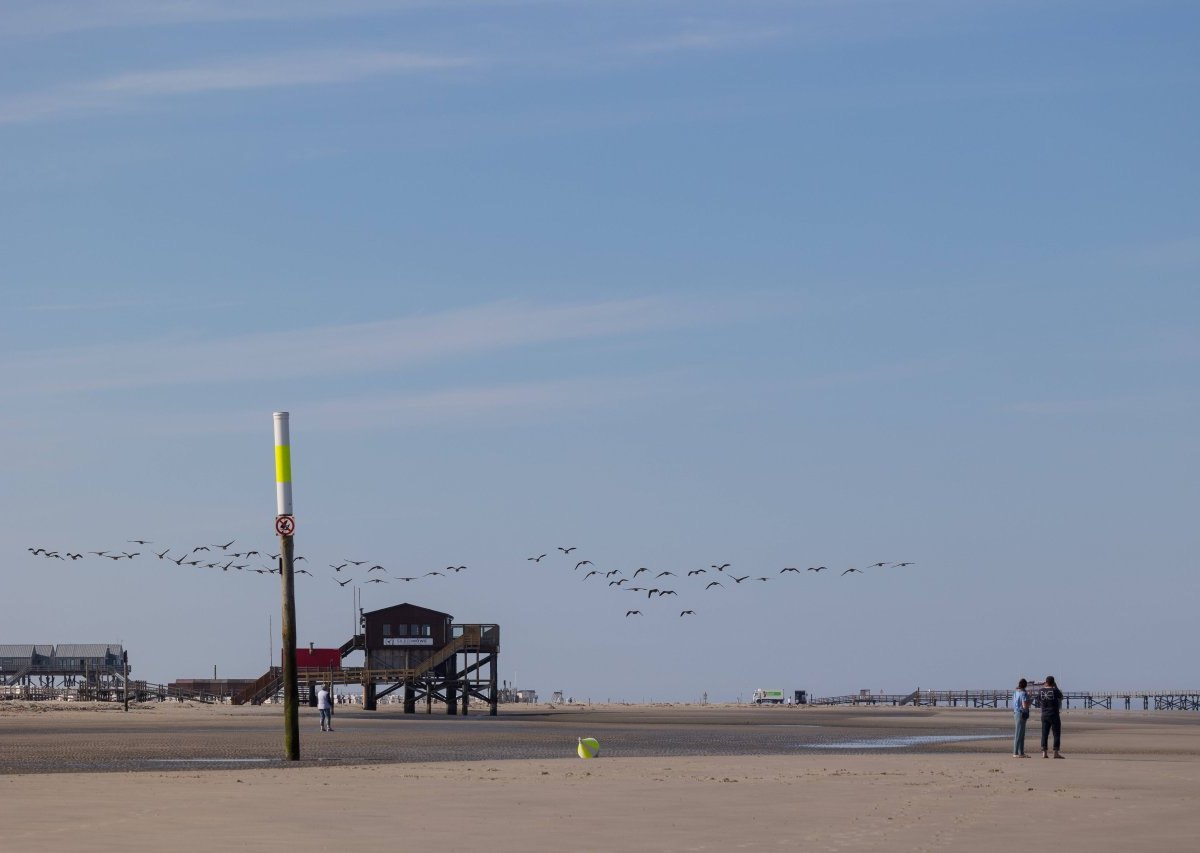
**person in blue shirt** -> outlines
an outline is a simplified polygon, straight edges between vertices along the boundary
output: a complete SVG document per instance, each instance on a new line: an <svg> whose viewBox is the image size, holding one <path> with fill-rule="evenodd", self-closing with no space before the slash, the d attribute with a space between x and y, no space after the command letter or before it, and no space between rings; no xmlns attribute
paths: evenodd
<svg viewBox="0 0 1200 853"><path fill-rule="evenodd" d="M1024 678L1020 678L1012 698L1012 707L1014 715L1015 730L1014 739L1014 757L1027 758L1024 746L1027 720L1029 715L1030 700L1027 691L1028 681Z"/></svg>

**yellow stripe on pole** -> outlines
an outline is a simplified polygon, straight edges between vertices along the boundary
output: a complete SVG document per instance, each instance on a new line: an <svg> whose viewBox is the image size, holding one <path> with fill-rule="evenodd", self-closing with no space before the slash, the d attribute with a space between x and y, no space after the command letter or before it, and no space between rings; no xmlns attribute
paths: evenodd
<svg viewBox="0 0 1200 853"><path fill-rule="evenodd" d="M275 446L276 483L290 483L292 478L291 470L290 447L289 445Z"/></svg>

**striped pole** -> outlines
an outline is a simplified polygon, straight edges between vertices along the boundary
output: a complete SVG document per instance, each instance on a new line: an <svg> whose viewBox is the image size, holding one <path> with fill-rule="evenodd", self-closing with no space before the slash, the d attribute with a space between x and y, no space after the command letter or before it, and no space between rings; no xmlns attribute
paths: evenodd
<svg viewBox="0 0 1200 853"><path fill-rule="evenodd" d="M274 412L277 511L276 528L280 542L280 567L282 594L282 635L283 657L281 663L283 672L285 760L296 760L300 759L298 680L296 662L296 620L293 565L294 549L293 533L294 527L292 496L289 412Z"/></svg>
<svg viewBox="0 0 1200 853"><path fill-rule="evenodd" d="M274 426L276 482L277 516L293 515L289 412L274 412Z"/></svg>

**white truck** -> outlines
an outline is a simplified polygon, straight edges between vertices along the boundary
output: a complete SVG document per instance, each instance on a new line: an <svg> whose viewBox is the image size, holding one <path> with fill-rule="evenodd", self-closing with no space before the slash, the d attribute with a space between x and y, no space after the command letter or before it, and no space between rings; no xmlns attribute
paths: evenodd
<svg viewBox="0 0 1200 853"><path fill-rule="evenodd" d="M755 704L784 704L785 700L785 694L783 689L756 689L752 696L751 702Z"/></svg>

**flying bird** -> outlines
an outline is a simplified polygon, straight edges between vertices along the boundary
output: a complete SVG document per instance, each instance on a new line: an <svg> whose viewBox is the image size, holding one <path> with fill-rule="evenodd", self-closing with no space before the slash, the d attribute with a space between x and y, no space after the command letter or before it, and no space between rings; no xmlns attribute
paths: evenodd
<svg viewBox="0 0 1200 853"><path fill-rule="evenodd" d="M628 579L624 578L614 581L609 581L608 584L610 586L619 586L624 583L628 582Z"/></svg>
<svg viewBox="0 0 1200 853"><path fill-rule="evenodd" d="M687 572L688 576L691 576L705 573L708 571L704 569L698 569Z"/></svg>
<svg viewBox="0 0 1200 853"><path fill-rule="evenodd" d="M366 583L387 583L387 581L383 579L379 578L375 578L377 579L372 579L367 581Z"/></svg>
<svg viewBox="0 0 1200 853"><path fill-rule="evenodd" d="M641 610L630 610L626 612L625 616L628 617L632 615L641 615Z"/></svg>
<svg viewBox="0 0 1200 853"><path fill-rule="evenodd" d="M705 588L707 590L714 586L722 587L723 589L723 584L717 581L713 581L708 584Z"/></svg>
<svg viewBox="0 0 1200 853"><path fill-rule="evenodd" d="M647 572L650 570L645 567L640 567L634 572L633 577L637 578L637 575L643 572Z"/></svg>
<svg viewBox="0 0 1200 853"><path fill-rule="evenodd" d="M615 569L605 573L605 577L611 577L615 575L619 575L621 573L619 569Z"/></svg>
<svg viewBox="0 0 1200 853"><path fill-rule="evenodd" d="M139 544L139 545L154 544L152 541L136 539L134 540L127 540L127 542Z"/></svg>
<svg viewBox="0 0 1200 853"><path fill-rule="evenodd" d="M575 566L575 570L585 565L593 565L592 561L588 560L583 560L578 562Z"/></svg>
<svg viewBox="0 0 1200 853"><path fill-rule="evenodd" d="M685 610L680 612L680 617L682 617L686 615L695 615L695 611L691 610Z"/></svg>
<svg viewBox="0 0 1200 853"><path fill-rule="evenodd" d="M849 573L863 573L862 570L852 567L851 567L841 573L842 576Z"/></svg>
<svg viewBox="0 0 1200 853"><path fill-rule="evenodd" d="M731 577L735 582L739 584L743 581L749 578L751 576L744 576L740 578L731 575Z"/></svg>
<svg viewBox="0 0 1200 853"><path fill-rule="evenodd" d="M711 565L711 568L715 569L719 571L723 571L723 569L732 566L728 563L725 563L721 565Z"/></svg>
<svg viewBox="0 0 1200 853"><path fill-rule="evenodd" d="M224 550L228 550L236 540L231 540L227 543L223 544L215 545L212 547L218 547Z"/></svg>
<svg viewBox="0 0 1200 853"><path fill-rule="evenodd" d="M674 572L668 571L664 571L659 573L654 577L659 578L665 576L676 576Z"/></svg>
<svg viewBox="0 0 1200 853"><path fill-rule="evenodd" d="M780 573L792 572L799 573L799 569L794 567L787 567L780 570L779 574Z"/></svg>
<svg viewBox="0 0 1200 853"><path fill-rule="evenodd" d="M895 567L904 567L916 564L913 562L900 562L892 564Z"/></svg>
<svg viewBox="0 0 1200 853"><path fill-rule="evenodd" d="M329 567L334 569L335 572L339 572L349 564L343 563L338 565L329 564Z"/></svg>
<svg viewBox="0 0 1200 853"><path fill-rule="evenodd" d="M344 581L338 580L337 578L333 578L338 585L342 587L352 582L354 578L349 578ZM260 572L263 570L255 570Z"/></svg>
<svg viewBox="0 0 1200 853"><path fill-rule="evenodd" d="M158 553L156 551L156 555L160 560L165 558L166 554L168 553L170 549L169 548L163 551L164 552Z"/></svg>
<svg viewBox="0 0 1200 853"><path fill-rule="evenodd" d="M593 570L591 571L590 571L586 574L585 575L583 579L585 580L591 576L600 574L597 570Z"/></svg>
<svg viewBox="0 0 1200 853"><path fill-rule="evenodd" d="M878 562L867 567L874 568L881 568L886 566L888 562Z"/></svg>
<svg viewBox="0 0 1200 853"><path fill-rule="evenodd" d="M823 570L827 570L828 567L824 566L820 566L816 567L808 567L807 571L819 572Z"/></svg>
<svg viewBox="0 0 1200 853"><path fill-rule="evenodd" d="M565 555L569 555L573 551L577 549L577 546L573 546L568 548L561 547L563 546L558 546L558 550L559 550Z"/></svg>
<svg viewBox="0 0 1200 853"><path fill-rule="evenodd" d="M536 557L531 557L533 556L527 558L528 561L532 561L536 563L540 562L540 560L546 556L546 554L542 554Z"/></svg>
<svg viewBox="0 0 1200 853"><path fill-rule="evenodd" d="M379 571L387 571L383 566L377 564L372 566L368 569L368 573L371 571L381 570Z"/></svg>
<svg viewBox="0 0 1200 853"><path fill-rule="evenodd" d="M367 563L369 561L362 561L348 560L347 558L346 563L351 564L356 566L360 566ZM269 555L277 558L279 555Z"/></svg>

